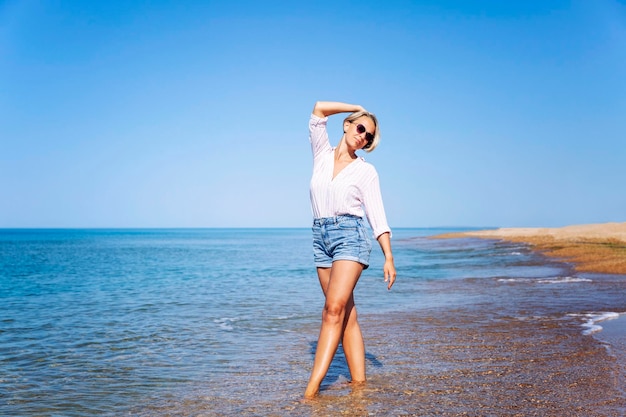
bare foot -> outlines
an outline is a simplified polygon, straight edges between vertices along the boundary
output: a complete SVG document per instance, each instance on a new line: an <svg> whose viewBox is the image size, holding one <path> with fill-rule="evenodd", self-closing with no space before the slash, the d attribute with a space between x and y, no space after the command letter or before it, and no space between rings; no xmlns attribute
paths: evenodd
<svg viewBox="0 0 626 417"><path fill-rule="evenodd" d="M349 383L351 390L351 394L360 396L363 392L366 386L366 381L352 381Z"/></svg>
<svg viewBox="0 0 626 417"><path fill-rule="evenodd" d="M304 399L311 399L315 398L318 394L319 392L319 388L310 388L308 386L304 394Z"/></svg>
<svg viewBox="0 0 626 417"><path fill-rule="evenodd" d="M359 386L364 385L368 382L365 380L360 381L358 380L353 380L348 383L354 386Z"/></svg>

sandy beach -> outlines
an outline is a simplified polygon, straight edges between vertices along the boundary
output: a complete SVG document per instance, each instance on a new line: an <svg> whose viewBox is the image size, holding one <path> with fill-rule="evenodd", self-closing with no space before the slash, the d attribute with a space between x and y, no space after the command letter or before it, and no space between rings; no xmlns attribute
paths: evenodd
<svg viewBox="0 0 626 417"><path fill-rule="evenodd" d="M558 228L502 228L490 230L473 231L440 235L435 237L443 238L474 237L492 239L499 239L514 242L523 242L528 244L534 249L543 253L548 256L572 263L576 270L583 272L589 272L619 274L626 274L626 222L622 223L613 223L574 225Z"/></svg>

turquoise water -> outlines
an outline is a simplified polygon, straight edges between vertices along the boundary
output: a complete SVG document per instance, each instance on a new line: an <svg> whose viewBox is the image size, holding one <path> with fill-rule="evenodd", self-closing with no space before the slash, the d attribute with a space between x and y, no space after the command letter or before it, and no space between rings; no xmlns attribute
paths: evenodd
<svg viewBox="0 0 626 417"><path fill-rule="evenodd" d="M125 415L290 415L305 386L312 359L323 301L312 262L310 229L35 230L0 230L0 415L61 415L66 416ZM370 269L365 271L355 291L360 314L371 321L390 312L443 311L463 307L510 316L549 316L559 320L570 320L583 331L596 314L626 312L623 277L575 274L567 265L547 260L518 244L472 239L437 240L427 238L450 229L397 229L393 239L398 281L390 293L381 279L382 258L376 246ZM369 351L368 364L372 373L384 376L386 364ZM333 367L326 385L341 378L346 369Z"/></svg>

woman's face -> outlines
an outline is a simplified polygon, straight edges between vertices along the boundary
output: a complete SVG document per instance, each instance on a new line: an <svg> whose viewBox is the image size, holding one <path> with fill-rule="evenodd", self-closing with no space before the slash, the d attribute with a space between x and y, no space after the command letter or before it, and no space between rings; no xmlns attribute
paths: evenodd
<svg viewBox="0 0 626 417"><path fill-rule="evenodd" d="M346 131L346 139L351 147L355 149L361 149L368 144L367 136L369 136L368 133L373 136L375 132L375 125L373 120L366 116L362 116L348 124ZM359 127L359 125L365 128L365 130ZM361 131L359 133L359 128Z"/></svg>

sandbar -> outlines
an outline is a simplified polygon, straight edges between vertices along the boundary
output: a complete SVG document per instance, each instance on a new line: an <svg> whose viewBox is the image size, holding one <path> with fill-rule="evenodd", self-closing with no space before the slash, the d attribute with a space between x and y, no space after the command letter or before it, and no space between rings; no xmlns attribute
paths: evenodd
<svg viewBox="0 0 626 417"><path fill-rule="evenodd" d="M610 223L574 225L557 228L502 228L487 230L470 231L437 235L436 238L456 238L471 237L527 243L532 248L550 257L571 263L576 270L583 272L618 274L626 274L626 222L622 223Z"/></svg>

